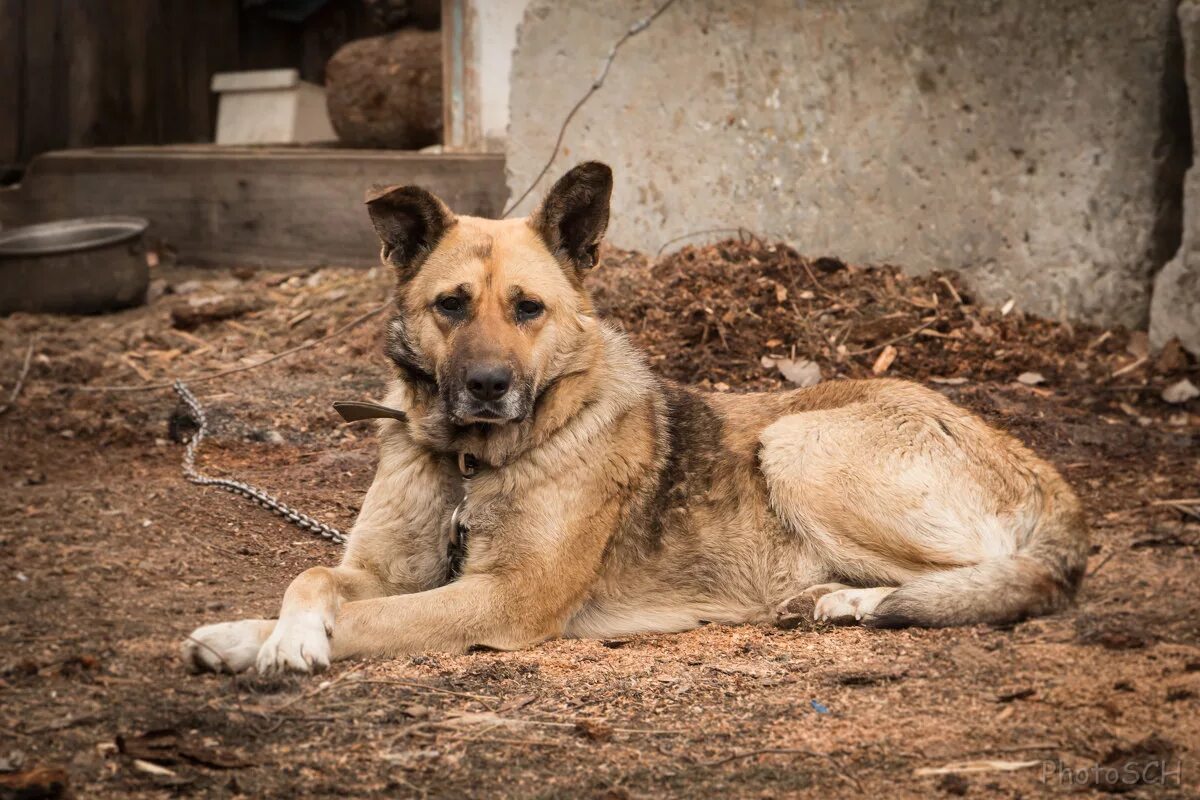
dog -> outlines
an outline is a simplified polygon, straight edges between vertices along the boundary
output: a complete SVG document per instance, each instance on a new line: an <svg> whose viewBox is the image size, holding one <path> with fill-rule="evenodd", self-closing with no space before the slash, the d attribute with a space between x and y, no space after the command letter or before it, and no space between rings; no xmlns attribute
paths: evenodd
<svg viewBox="0 0 1200 800"><path fill-rule="evenodd" d="M522 649L554 637L611 637L681 631L706 623L767 623L808 602L815 620L878 627L1004 624L1057 610L1070 600L1083 578L1089 538L1079 500L1053 467L1010 437L926 387L894 379L834 381L799 390L739 395L702 393L657 377L619 329L597 317L584 285L608 225L612 172L592 161L569 170L527 219L495 220L454 215L441 200L419 187L393 187L368 194L367 208L397 282L386 347L397 376L379 413L380 462L339 566L308 568L288 586L277 620L255 619L201 626L182 645L183 660L195 670L314 671L340 659L435 651L459 653L475 647Z"/></svg>

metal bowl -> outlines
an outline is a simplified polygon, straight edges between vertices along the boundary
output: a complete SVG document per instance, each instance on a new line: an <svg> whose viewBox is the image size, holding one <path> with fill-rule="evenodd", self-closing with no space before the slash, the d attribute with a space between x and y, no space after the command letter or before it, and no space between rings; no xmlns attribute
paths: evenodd
<svg viewBox="0 0 1200 800"><path fill-rule="evenodd" d="M42 223L0 231L0 314L16 311L71 313L96 313L143 303L149 279L142 238L148 226L147 220L135 217L102 216Z"/></svg>

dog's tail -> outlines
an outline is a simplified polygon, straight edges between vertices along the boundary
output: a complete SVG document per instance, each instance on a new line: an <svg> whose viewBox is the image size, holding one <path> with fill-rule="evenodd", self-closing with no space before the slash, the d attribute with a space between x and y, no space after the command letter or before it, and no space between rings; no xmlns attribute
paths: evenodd
<svg viewBox="0 0 1200 800"><path fill-rule="evenodd" d="M882 600L864 622L872 627L942 627L983 623L1005 624L1054 611L1072 599L1084 575L1089 546L1087 527L1077 498L1055 474L1052 480L1042 481L1045 501L1040 518L1029 537L1011 556L989 559L977 564L933 573L903 584Z"/></svg>

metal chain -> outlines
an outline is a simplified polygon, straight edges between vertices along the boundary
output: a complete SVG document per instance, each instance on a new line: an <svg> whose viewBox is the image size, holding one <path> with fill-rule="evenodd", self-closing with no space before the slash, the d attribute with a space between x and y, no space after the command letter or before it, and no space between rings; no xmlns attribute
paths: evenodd
<svg viewBox="0 0 1200 800"><path fill-rule="evenodd" d="M207 420L203 407L183 382L175 381L172 387L186 407L199 427L186 446L182 463L182 473L186 480L199 486L214 486L244 497L300 528L339 544L346 543L346 536L339 530L291 508L271 495L260 489L240 481L206 476L198 472L195 467L196 452L207 431Z"/></svg>

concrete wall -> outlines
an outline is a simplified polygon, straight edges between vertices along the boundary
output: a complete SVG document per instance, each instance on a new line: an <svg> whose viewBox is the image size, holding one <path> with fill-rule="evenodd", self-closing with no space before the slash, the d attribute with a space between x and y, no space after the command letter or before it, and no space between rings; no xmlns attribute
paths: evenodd
<svg viewBox="0 0 1200 800"><path fill-rule="evenodd" d="M617 245L653 251L672 238L700 230L742 226L787 240L809 255L833 254L857 262L891 261L914 271L960 268L986 300L1016 298L1020 307L1045 315L1146 327L1154 272L1173 255L1179 241L1179 184L1189 153L1172 120L1170 61L1179 48L1173 32L1174 0L862 0L765 0L753 3L679 0L620 51L605 85L575 117L544 187L573 162L594 157L612 164L617 173L611 239ZM660 0L572 3L532 0L526 10L513 63L507 167L510 197L523 192L547 158L564 116L589 85L613 42ZM539 190L518 211L531 209Z"/></svg>
<svg viewBox="0 0 1200 800"><path fill-rule="evenodd" d="M517 32L528 0L487 0L475 6L478 19L481 116L481 125L484 138L490 142L502 143L507 133L509 118L510 75L513 55L517 40Z"/></svg>
<svg viewBox="0 0 1200 800"><path fill-rule="evenodd" d="M1152 345L1158 347L1173 337L1178 337L1184 346L1193 353L1200 355L1200 172L1194 167L1188 171L1184 187L1183 204L1183 243L1175 258L1160 271L1156 278L1151 307L1150 333ZM1185 74L1192 113L1192 141L1200 134L1200 100L1200 2L1186 0L1179 6L1178 13L1186 55Z"/></svg>

